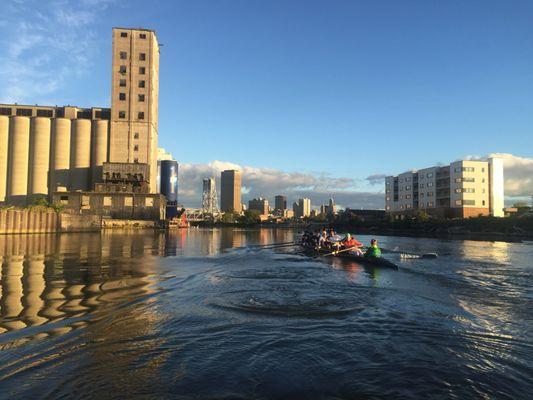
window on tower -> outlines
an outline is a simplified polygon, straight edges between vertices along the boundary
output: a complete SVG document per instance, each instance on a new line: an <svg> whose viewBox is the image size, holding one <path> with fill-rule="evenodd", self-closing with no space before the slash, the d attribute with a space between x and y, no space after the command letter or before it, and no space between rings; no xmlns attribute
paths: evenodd
<svg viewBox="0 0 533 400"><path fill-rule="evenodd" d="M146 59L146 53L140 53L139 56L139 60L141 61L145 61Z"/></svg>
<svg viewBox="0 0 533 400"><path fill-rule="evenodd" d="M146 39L146 34L142 33L140 35L139 33L139 38L142 39Z"/></svg>
<svg viewBox="0 0 533 400"><path fill-rule="evenodd" d="M118 115L120 119L125 119L126 117L126 112L124 111L119 111L119 114Z"/></svg>
<svg viewBox="0 0 533 400"><path fill-rule="evenodd" d="M120 79L119 86L122 87L126 87L126 79Z"/></svg>
<svg viewBox="0 0 533 400"><path fill-rule="evenodd" d="M143 120L144 120L144 112L138 112L138 119Z"/></svg>
<svg viewBox="0 0 533 400"><path fill-rule="evenodd" d="M145 82L144 80L140 80L139 83L139 88L144 88L145 86Z"/></svg>
<svg viewBox="0 0 533 400"><path fill-rule="evenodd" d="M119 71L121 74L125 74L127 70L127 67L123 65L121 65L119 69Z"/></svg>
<svg viewBox="0 0 533 400"><path fill-rule="evenodd" d="M127 32L121 32L120 35L122 38L127 38L128 36Z"/></svg>
<svg viewBox="0 0 533 400"><path fill-rule="evenodd" d="M119 100L124 101L126 100L126 93L119 93Z"/></svg>
<svg viewBox="0 0 533 400"><path fill-rule="evenodd" d="M143 94L139 94L138 97L138 101L140 102L144 102L145 100L145 95Z"/></svg>
<svg viewBox="0 0 533 400"><path fill-rule="evenodd" d="M127 52L123 51L121 51L120 54L120 59L124 59L123 60L127 59Z"/></svg>
<svg viewBox="0 0 533 400"><path fill-rule="evenodd" d="M139 74L144 75L146 70L146 68L144 67L139 67Z"/></svg>

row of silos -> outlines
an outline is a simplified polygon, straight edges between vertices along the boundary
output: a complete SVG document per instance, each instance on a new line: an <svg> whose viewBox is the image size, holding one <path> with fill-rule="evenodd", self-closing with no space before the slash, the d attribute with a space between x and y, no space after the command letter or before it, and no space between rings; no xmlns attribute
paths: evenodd
<svg viewBox="0 0 533 400"><path fill-rule="evenodd" d="M90 190L93 183L100 178L101 165L107 160L107 151L109 132L109 120L74 119L38 117L10 116L0 116L0 201L15 204L25 204L33 198L46 196L57 190Z"/></svg>

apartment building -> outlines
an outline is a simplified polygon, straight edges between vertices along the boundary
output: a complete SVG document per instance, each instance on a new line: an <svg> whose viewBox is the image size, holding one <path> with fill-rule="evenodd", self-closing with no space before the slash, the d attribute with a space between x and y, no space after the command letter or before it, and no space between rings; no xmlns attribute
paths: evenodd
<svg viewBox="0 0 533 400"><path fill-rule="evenodd" d="M490 215L503 218L504 195L503 160L496 158L491 158L486 161L463 160L454 162L446 166L435 166L418 170L413 170L394 176L387 177L385 183L385 211L398 217L408 215L416 210L422 210L431 215L447 218L464 218L482 215Z"/></svg>
<svg viewBox="0 0 533 400"><path fill-rule="evenodd" d="M269 215L269 203L267 199L261 198L255 198L251 200L249 200L248 210L254 210L259 211L261 215Z"/></svg>

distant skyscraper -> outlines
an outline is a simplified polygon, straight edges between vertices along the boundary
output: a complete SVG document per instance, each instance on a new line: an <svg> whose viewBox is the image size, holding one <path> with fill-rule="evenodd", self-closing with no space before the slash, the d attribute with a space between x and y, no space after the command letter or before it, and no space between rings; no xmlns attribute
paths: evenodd
<svg viewBox="0 0 533 400"><path fill-rule="evenodd" d="M203 181L202 207L205 212L212 213L218 212L218 201L217 196L215 178L204 178Z"/></svg>
<svg viewBox="0 0 533 400"><path fill-rule="evenodd" d="M241 198L241 171L237 170L226 170L221 172L221 210L224 212L229 212L234 211L239 213L242 211Z"/></svg>
<svg viewBox="0 0 533 400"><path fill-rule="evenodd" d="M335 215L336 213L336 206L333 198L331 198L330 197L329 202L328 210L327 210L329 215Z"/></svg>
<svg viewBox="0 0 533 400"><path fill-rule="evenodd" d="M311 212L311 200L307 198L303 198L298 200L298 202L293 203L293 206L294 216L298 218L310 216Z"/></svg>
<svg viewBox="0 0 533 400"><path fill-rule="evenodd" d="M287 209L287 200L286 196L282 195L278 195L276 196L275 197L275 210L279 210L281 211Z"/></svg>
<svg viewBox="0 0 533 400"><path fill-rule="evenodd" d="M253 199L249 201L249 204L248 209L251 210L255 210L259 211L262 215L268 215L269 213L269 205L268 200L267 200L263 198L259 198L257 199Z"/></svg>

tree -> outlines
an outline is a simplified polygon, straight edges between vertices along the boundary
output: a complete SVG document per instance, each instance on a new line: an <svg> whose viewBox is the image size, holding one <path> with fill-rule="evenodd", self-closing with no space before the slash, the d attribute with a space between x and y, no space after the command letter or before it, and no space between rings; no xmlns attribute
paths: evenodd
<svg viewBox="0 0 533 400"><path fill-rule="evenodd" d="M246 210L243 215L239 217L239 222L243 224L249 225L259 223L261 222L260 215L262 214L257 210Z"/></svg>

